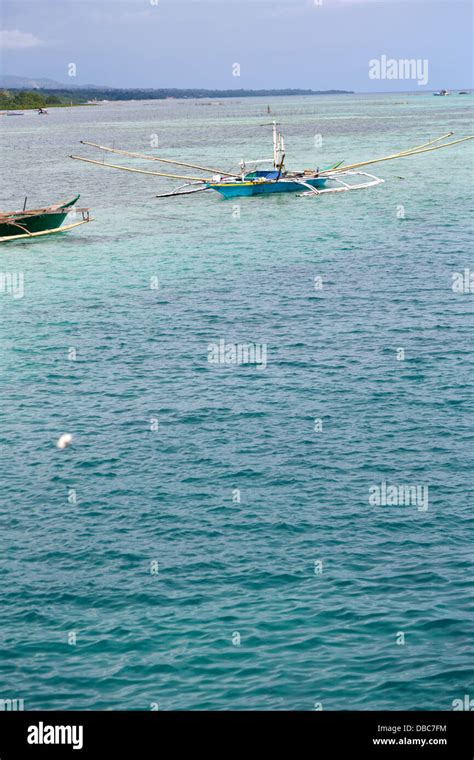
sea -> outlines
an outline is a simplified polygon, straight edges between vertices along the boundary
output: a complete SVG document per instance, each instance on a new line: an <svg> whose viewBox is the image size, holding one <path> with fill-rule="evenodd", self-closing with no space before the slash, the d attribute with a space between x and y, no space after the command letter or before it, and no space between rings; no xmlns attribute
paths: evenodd
<svg viewBox="0 0 474 760"><path fill-rule="evenodd" d="M201 177L199 170L104 153L82 144L82 140L230 172L242 161L272 158L272 119L283 125L288 169L324 167L340 160L349 164L395 153L453 131L452 140L472 133L472 95L441 97L426 93L112 102L0 118L2 210L38 207L80 195L79 206L89 207L94 221L60 236L2 244L0 282L0 471L0 700L23 700L25 710L452 710L474 692L473 515L473 309L472 142L367 168L385 183L360 191L301 198L298 193L223 200L214 190L161 200L155 196L186 182L71 161L70 154L145 170ZM56 444L61 434L70 434L73 442L61 450Z"/></svg>

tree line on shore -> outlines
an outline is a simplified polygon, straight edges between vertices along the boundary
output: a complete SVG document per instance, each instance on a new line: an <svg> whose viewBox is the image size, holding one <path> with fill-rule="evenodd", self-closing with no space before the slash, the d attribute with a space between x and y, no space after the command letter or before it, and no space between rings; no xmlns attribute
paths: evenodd
<svg viewBox="0 0 474 760"><path fill-rule="evenodd" d="M62 101L60 97L46 92L44 93L29 91L12 91L2 90L0 93L0 110L34 109L41 108L48 106L62 105Z"/></svg>
<svg viewBox="0 0 474 760"><path fill-rule="evenodd" d="M74 89L37 89L33 91L17 89L0 90L0 109L19 109L38 108L48 106L71 105L80 105L92 101L109 100L113 101L122 100L162 100L172 98L181 99L261 97L330 94L350 94L349 91L336 90L322 91L295 89L267 90L235 90L183 89L170 88L164 89L142 89L90 88L74 87Z"/></svg>

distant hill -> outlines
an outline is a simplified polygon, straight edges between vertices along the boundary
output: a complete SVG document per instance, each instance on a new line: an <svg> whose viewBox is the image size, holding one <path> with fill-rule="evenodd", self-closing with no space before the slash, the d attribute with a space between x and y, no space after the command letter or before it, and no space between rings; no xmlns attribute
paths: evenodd
<svg viewBox="0 0 474 760"><path fill-rule="evenodd" d="M0 87L8 89L26 89L30 90L35 89L59 89L68 86L64 84L48 78L39 78L35 79L10 75L0 75Z"/></svg>
<svg viewBox="0 0 474 760"><path fill-rule="evenodd" d="M22 77L11 75L0 75L0 88L11 89L25 89L29 90L38 89L48 90L53 89L58 89L65 90L80 88L93 89L108 89L104 86L100 86L91 84L78 85L71 81L67 82L60 82L47 78L36 78Z"/></svg>
<svg viewBox="0 0 474 760"><path fill-rule="evenodd" d="M70 83L62 83L46 78L31 78L8 75L1 75L0 80L0 88L11 90L43 90L52 91L60 97L66 98L70 92L72 98L86 101L90 99L121 100L163 99L170 98L216 98L239 97L255 97L305 95L352 94L354 91L336 90L317 91L306 89L268 89L254 90L238 89L220 90L193 88L186 89L176 88L114 88L89 84L81 85Z"/></svg>

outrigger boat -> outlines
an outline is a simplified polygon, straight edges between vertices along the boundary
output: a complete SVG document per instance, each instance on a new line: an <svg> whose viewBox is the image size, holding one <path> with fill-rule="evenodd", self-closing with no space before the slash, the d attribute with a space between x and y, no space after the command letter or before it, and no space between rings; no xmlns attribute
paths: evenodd
<svg viewBox="0 0 474 760"><path fill-rule="evenodd" d="M75 205L80 196L78 195L70 201L57 203L43 208L26 210L26 198L23 210L11 212L0 212L0 242L4 242L21 239L28 239L67 231L94 220L90 218L90 210L86 208L76 208ZM71 213L76 214L81 212L81 220L69 224L63 225L64 220Z"/></svg>
<svg viewBox="0 0 474 760"><path fill-rule="evenodd" d="M371 187L381 184L385 181L360 169L363 167L380 162L411 156L452 146L474 138L470 136L438 144L455 133L450 132L417 146L383 157L346 165L342 161L322 169L307 169L300 171L287 171L285 167L285 146L283 136L277 129L277 123L273 121L273 159L240 162L240 172L231 172L189 163L124 150L86 141L80 143L100 150L132 158L191 168L212 176L207 177L180 175L142 169L134 167L106 163L81 156L71 155L70 158L108 168L153 176L185 180L185 184L180 185L172 191L155 196L159 198L176 197L197 192L212 190L216 191L225 198L272 193L299 192L300 196L316 196L327 193L343 192ZM274 165L268 170L248 169L253 166L270 162Z"/></svg>

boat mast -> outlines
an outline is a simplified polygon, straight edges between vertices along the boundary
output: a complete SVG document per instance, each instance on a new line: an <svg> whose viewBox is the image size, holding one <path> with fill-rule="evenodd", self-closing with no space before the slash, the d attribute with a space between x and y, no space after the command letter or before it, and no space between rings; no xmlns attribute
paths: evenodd
<svg viewBox="0 0 474 760"><path fill-rule="evenodd" d="M275 119L273 122L273 146L274 162L274 166L275 170L277 168L278 160L278 155L277 134L277 124Z"/></svg>
<svg viewBox="0 0 474 760"><path fill-rule="evenodd" d="M279 165L279 169L280 173L283 171L285 155L285 147L283 135L280 133L279 137L280 139L280 146Z"/></svg>
<svg viewBox="0 0 474 760"><path fill-rule="evenodd" d="M281 173L283 166L285 154L285 148L283 135L279 130L277 133L277 124L275 120L273 123L273 133L274 155L274 169L277 169Z"/></svg>

